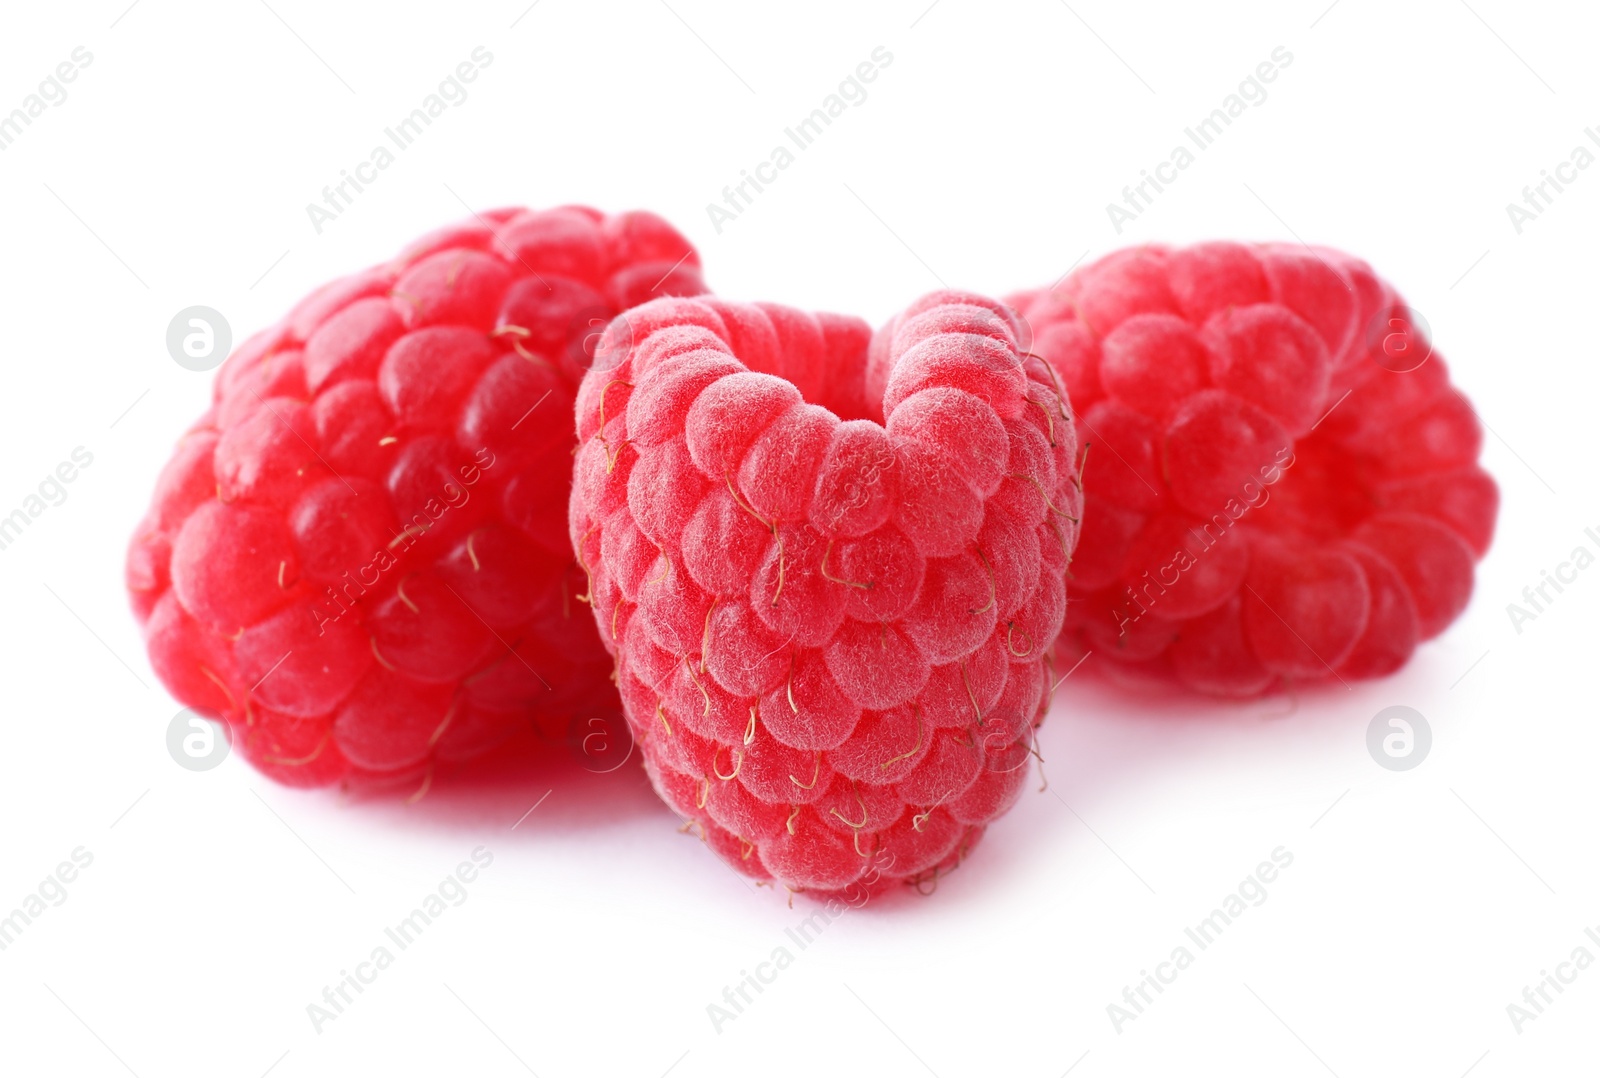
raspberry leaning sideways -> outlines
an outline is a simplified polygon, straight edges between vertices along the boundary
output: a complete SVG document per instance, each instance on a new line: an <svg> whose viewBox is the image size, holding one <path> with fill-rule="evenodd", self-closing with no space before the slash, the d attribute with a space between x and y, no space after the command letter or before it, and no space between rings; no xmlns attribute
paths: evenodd
<svg viewBox="0 0 1600 1078"><path fill-rule="evenodd" d="M923 298L874 336L860 319L706 299L660 299L625 314L608 328L576 400L579 442L570 517L571 541L590 574L589 596L602 640L614 653L625 714L656 790L728 864L747 876L827 896L867 895L898 881L926 885L956 865L1019 793L1046 695L1049 653L1064 616L1066 566L1075 545L1080 504L1074 426L1048 367L1022 353L1014 312L990 299L945 291Z"/></svg>
<svg viewBox="0 0 1600 1078"><path fill-rule="evenodd" d="M1362 261L1333 250L1217 242L1180 249L1145 247L1117 252L1075 273L1058 287L1012 297L1033 328L1035 350L1048 358L1066 384L1087 448L1084 534L1073 568L1063 661L1094 652L1106 671L1138 681L1172 682L1213 695L1246 697L1302 683L1382 676L1403 666L1419 643L1441 633L1464 608L1472 592L1475 563L1489 547L1498 509L1498 487L1477 463L1483 435L1476 415L1398 294Z"/></svg>
<svg viewBox="0 0 1600 1078"><path fill-rule="evenodd" d="M127 583L155 672L181 703L230 724L235 746L261 772L287 785L374 784L431 778L433 766L479 755L534 722L544 730L579 712L616 713L608 659L575 597L584 587L565 534L573 397L601 329L618 311L656 296L703 293L697 254L680 234L654 215L566 207L548 211L500 210L425 236L392 262L331 283L308 296L281 322L244 342L217 374L213 406L182 439L128 552Z"/></svg>

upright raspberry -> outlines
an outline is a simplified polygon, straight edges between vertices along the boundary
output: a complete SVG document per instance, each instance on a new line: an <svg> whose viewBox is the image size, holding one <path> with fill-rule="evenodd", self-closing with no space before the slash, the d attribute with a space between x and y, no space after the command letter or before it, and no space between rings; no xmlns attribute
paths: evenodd
<svg viewBox="0 0 1600 1078"><path fill-rule="evenodd" d="M954 866L1018 795L1046 694L1048 654L1064 617L1066 567L1076 540L1080 504L1074 426L1047 366L1022 354L1014 313L990 299L947 291L925 297L873 337L860 320L714 299L656 300L622 316L608 330L577 399L578 451L570 516L571 542L590 573L589 596L602 639L615 655L624 709L656 789L730 865L749 876L823 894L864 893L896 881L926 884Z"/></svg>
<svg viewBox="0 0 1600 1078"><path fill-rule="evenodd" d="M237 747L259 770L289 785L423 778L435 764L481 753L528 723L617 707L607 656L574 600L584 585L565 535L573 398L601 329L616 312L655 296L704 292L693 247L664 221L644 212L608 217L586 207L545 211L503 210L427 235L391 262L327 285L303 300L281 323L246 340L218 373L213 406L181 441L128 552L127 582L157 675L182 703L230 723Z"/></svg>
<svg viewBox="0 0 1600 1078"><path fill-rule="evenodd" d="M1464 608L1472 590L1474 565L1490 544L1499 501L1495 482L1476 464L1482 438L1478 419L1396 292L1358 259L1327 249L1217 242L1181 249L1146 247L1121 251L1073 274L1062 286L1013 298L1036 334L1034 346L1061 374L1079 418L1087 449L1085 517L1062 646L1072 661L1092 650L1106 670L1143 679L1170 680L1209 694L1247 697L1295 683L1380 676L1401 667L1420 642L1441 633Z"/></svg>

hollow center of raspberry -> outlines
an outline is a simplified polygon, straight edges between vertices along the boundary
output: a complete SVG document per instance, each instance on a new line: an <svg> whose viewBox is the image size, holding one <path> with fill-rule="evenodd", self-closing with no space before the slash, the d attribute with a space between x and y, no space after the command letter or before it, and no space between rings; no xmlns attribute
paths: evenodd
<svg viewBox="0 0 1600 1078"><path fill-rule="evenodd" d="M825 407L842 421L867 420L880 424L884 422L882 402L870 400L866 387L867 359L865 340L830 349L819 357L798 356L780 351L772 353L756 350L738 357L749 370L783 379L795 387L804 403Z"/></svg>

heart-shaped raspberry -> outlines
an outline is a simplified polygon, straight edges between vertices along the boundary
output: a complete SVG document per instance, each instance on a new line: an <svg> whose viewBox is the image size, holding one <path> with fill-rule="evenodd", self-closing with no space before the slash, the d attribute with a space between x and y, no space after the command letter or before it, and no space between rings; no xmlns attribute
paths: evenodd
<svg viewBox="0 0 1600 1078"><path fill-rule="evenodd" d="M1498 487L1477 463L1483 432L1470 403L1454 388L1417 315L1363 261L1330 249L1214 242L1183 249L1145 247L1117 252L1075 273L1058 287L1013 298L1038 333L1035 348L1058 369L1071 394L1088 448L1086 525L1072 581L1072 613L1061 641L1065 663L1094 651L1100 668L1123 680L1171 682L1214 695L1251 696L1290 684L1381 676L1401 667L1420 642L1441 633L1463 609L1472 592L1474 565L1490 544L1498 508Z"/></svg>
<svg viewBox="0 0 1600 1078"><path fill-rule="evenodd" d="M1081 501L1073 420L1048 367L1019 348L1023 328L1009 307L975 295L941 291L925 297L874 335L859 319L707 298L657 300L626 313L608 328L576 399L579 440L569 524L603 642L614 653L625 712L656 789L731 866L751 877L824 894L875 890L898 880L921 885L954 867L1018 795L1047 692L1049 653L1064 616L1066 568L1075 545Z"/></svg>

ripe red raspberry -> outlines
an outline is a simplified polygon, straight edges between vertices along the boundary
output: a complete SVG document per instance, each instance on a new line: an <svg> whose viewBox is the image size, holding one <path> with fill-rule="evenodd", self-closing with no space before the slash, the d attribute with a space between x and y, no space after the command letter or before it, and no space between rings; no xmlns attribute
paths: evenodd
<svg viewBox="0 0 1600 1078"><path fill-rule="evenodd" d="M126 579L156 673L182 703L231 723L236 745L257 768L278 781L298 786L431 775L432 764L479 754L531 722L617 706L604 651L571 600L584 586L565 535L573 397L601 327L618 311L654 296L704 292L695 251L669 224L646 212L607 217L586 207L545 211L503 210L424 236L394 261L327 285L303 300L281 323L246 340L218 373L213 406L181 441L129 550Z"/></svg>
<svg viewBox="0 0 1600 1078"><path fill-rule="evenodd" d="M1074 660L1092 649L1115 672L1229 696L1254 696L1287 683L1380 676L1400 668L1420 642L1441 633L1463 609L1472 591L1474 564L1490 544L1498 505L1497 487L1477 463L1482 435L1476 416L1394 290L1357 259L1331 250L1218 242L1182 249L1147 247L1120 251L1072 275L1062 286L1012 298L1035 331L1035 350L1048 357L1066 383L1087 447L1085 520L1062 647Z"/></svg>
<svg viewBox="0 0 1600 1078"><path fill-rule="evenodd" d="M655 788L730 865L748 876L825 894L929 881L955 866L1021 791L1034 728L1043 714L1049 650L1064 617L1065 575L1080 516L1074 427L1047 366L1022 355L1014 312L989 299L945 291L925 297L875 335L858 319L712 299L654 301L625 315L605 331L599 361L580 386L570 537L590 575L591 602L603 641L615 654L624 708Z"/></svg>

